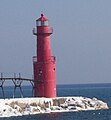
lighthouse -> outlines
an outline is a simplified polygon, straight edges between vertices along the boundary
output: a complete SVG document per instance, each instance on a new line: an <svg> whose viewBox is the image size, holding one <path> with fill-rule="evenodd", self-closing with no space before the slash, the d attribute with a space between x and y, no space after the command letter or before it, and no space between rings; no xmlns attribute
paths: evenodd
<svg viewBox="0 0 111 120"><path fill-rule="evenodd" d="M51 51L50 40L50 36L53 32L53 29L49 26L49 22L47 18L46 18L42 13L40 18L36 20L36 29L33 29L33 34L37 36L37 43L36 56L33 57L33 63L34 79L34 96L37 97L44 97L51 98L56 97L56 57L54 56L52 56Z"/></svg>

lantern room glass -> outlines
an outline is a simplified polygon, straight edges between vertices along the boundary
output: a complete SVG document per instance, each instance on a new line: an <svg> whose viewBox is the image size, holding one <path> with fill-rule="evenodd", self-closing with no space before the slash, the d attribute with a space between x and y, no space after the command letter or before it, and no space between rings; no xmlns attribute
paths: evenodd
<svg viewBox="0 0 111 120"><path fill-rule="evenodd" d="M36 21L36 25L39 26L48 26L49 25L48 21Z"/></svg>

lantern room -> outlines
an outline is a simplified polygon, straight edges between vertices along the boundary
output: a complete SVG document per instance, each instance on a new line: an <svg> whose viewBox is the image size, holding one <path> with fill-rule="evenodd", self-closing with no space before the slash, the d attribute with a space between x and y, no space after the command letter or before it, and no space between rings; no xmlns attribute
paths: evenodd
<svg viewBox="0 0 111 120"><path fill-rule="evenodd" d="M40 18L36 20L36 26L48 26L49 24L48 19L44 17L44 15L42 13Z"/></svg>

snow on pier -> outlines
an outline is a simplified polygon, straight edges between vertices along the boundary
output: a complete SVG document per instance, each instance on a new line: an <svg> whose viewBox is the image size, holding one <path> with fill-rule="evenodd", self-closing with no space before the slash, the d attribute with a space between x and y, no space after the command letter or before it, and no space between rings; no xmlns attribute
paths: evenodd
<svg viewBox="0 0 111 120"><path fill-rule="evenodd" d="M46 113L57 112L62 112L75 111L92 110L108 109L108 104L102 101L97 99L98 98L93 98L79 97L58 97L56 98L23 98L7 99L0 99L0 117L5 117L16 116L20 116L25 115Z"/></svg>

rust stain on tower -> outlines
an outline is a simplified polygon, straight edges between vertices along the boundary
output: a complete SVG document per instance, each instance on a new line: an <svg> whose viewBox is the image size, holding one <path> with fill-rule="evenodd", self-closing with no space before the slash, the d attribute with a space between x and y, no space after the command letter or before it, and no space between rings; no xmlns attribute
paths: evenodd
<svg viewBox="0 0 111 120"><path fill-rule="evenodd" d="M36 56L33 57L33 65L34 69L33 67L34 73L34 93L35 97L46 97L51 98L56 97L56 60L55 56L52 56L51 53L50 40L50 36L53 32L53 30L49 25L48 19L44 17L44 16L42 13L40 18L36 20L36 29L33 30L33 34L37 36L37 47Z"/></svg>

